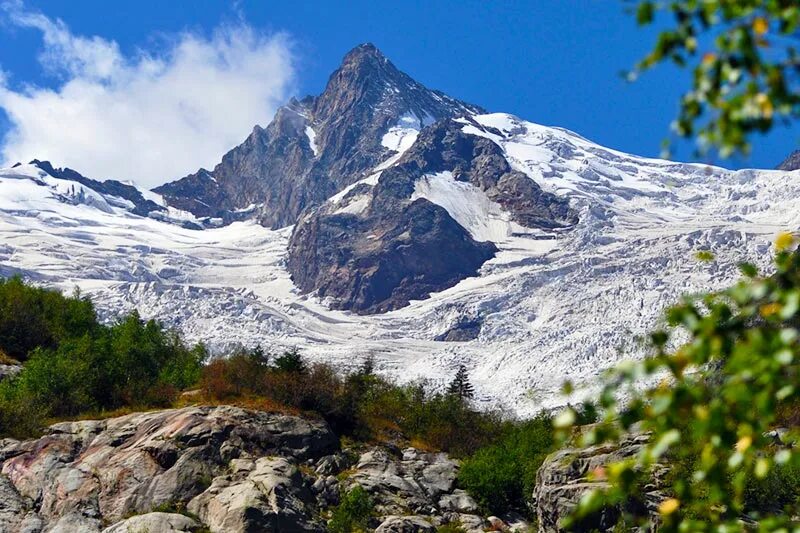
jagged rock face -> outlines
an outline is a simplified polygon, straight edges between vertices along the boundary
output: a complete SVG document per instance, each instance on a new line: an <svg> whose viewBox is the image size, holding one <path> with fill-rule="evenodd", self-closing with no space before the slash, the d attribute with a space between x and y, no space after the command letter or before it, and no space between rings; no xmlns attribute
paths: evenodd
<svg viewBox="0 0 800 533"><path fill-rule="evenodd" d="M133 186L114 180L99 181L85 177L73 169L67 168L54 168L49 161L34 160L29 163L36 166L53 177L76 182L86 186L101 194L120 198L133 203L132 213L142 216L147 216L152 212L161 212L166 211L164 207L144 198L141 192Z"/></svg>
<svg viewBox="0 0 800 533"><path fill-rule="evenodd" d="M187 501L204 493L215 478L225 472L232 460L279 455L295 460L324 456L335 450L339 443L325 424L292 417L224 406L220 407L198 407L134 414L107 420L57 423L41 438L30 441L0 441L0 500L0 531L17 531L27 524L35 532L41 528L99 532L103 524L116 522L128 515L149 512L157 506Z"/></svg>
<svg viewBox="0 0 800 533"><path fill-rule="evenodd" d="M305 292L315 291L319 296L328 299L332 307L364 313L380 313L403 307L411 300L428 298L429 294L451 287L466 277L475 276L484 262L493 257L498 248L491 242L478 242L441 207L423 198L413 199L416 183L424 176L449 171L455 180L468 183L485 193L488 199L498 204L523 226L550 228L565 226L576 222L576 217L565 200L543 191L533 180L511 168L497 145L489 139L463 133L463 123L445 119L425 129L396 165L382 171L376 185L359 184L342 197L303 217L296 226L289 244L288 268L296 285Z"/></svg>
<svg viewBox="0 0 800 533"><path fill-rule="evenodd" d="M292 101L281 109L266 129L256 127L244 143L227 153L213 171L201 170L194 174L154 189L172 205L202 217L219 217L228 222L242 216L240 211L256 206L247 213L258 216L263 225L275 228L293 224L305 208L319 204L348 185L361 179L365 173L394 153L382 143L383 136L405 118L416 122L418 127L442 118L460 116L483 111L479 107L466 104L426 88L401 72L371 44L364 44L347 53L341 66L331 77L322 96Z"/></svg>
<svg viewBox="0 0 800 533"><path fill-rule="evenodd" d="M462 279L476 275L480 266L494 255L496 248L493 243L478 243L441 208L421 198L404 206L396 214L380 213L365 220L353 215L313 216L299 224L290 242L288 267L293 274L293 281L305 292L315 291L321 297L329 299L331 307L368 314L385 312L405 306L413 299L424 299L431 293L453 286Z"/></svg>
<svg viewBox="0 0 800 533"><path fill-rule="evenodd" d="M531 506L536 510L540 533L553 533L565 531L558 523L571 514L584 494L592 490L608 488L608 483L596 473L612 464L632 457L639 453L648 442L648 436L643 434L627 435L619 444L607 444L583 448L564 448L548 456L538 471ZM645 487L644 498L640 501L630 501L626 510L640 516L650 514L656 520L658 515L657 506L666 497L659 490L665 469L659 467L653 472L652 483ZM614 531L623 510L617 507L608 507L587 518L580 525L582 531Z"/></svg>
<svg viewBox="0 0 800 533"><path fill-rule="evenodd" d="M777 170L789 171L800 170L800 150L796 150L789 155L777 168Z"/></svg>

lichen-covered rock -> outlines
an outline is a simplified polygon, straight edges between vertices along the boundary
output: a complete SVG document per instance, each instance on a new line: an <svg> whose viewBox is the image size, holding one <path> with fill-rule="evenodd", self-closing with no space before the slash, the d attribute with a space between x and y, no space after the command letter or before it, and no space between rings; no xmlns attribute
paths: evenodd
<svg viewBox="0 0 800 533"><path fill-rule="evenodd" d="M182 514L158 512L154 512L141 515L137 515L117 523L103 530L103 533L190 533L200 530L201 526L198 522L191 518Z"/></svg>
<svg viewBox="0 0 800 533"><path fill-rule="evenodd" d="M0 442L0 492L6 497L0 507L0 531L16 528L26 518L30 524L38 518L48 530L57 527L64 531L99 531L102 524L112 524L130 514L148 512L161 505L188 501L205 490L215 477L224 473L233 460L278 455L295 460L328 455L338 447L338 442L325 423L295 417L222 406L218 407L195 407L133 414L107 420L68 422L52 425L42 438L21 442L6 439Z"/></svg>
<svg viewBox="0 0 800 533"><path fill-rule="evenodd" d="M648 443L648 435L637 434L627 436L618 444L606 444L584 448L565 448L551 454L538 469L532 504L536 509L540 532L544 533L565 531L559 525L560 521L573 511L583 494L594 489L605 489L609 485L601 476L595 475L590 478L589 474L602 472L605 467L635 455ZM644 501L630 501L631 510L638 513L654 512L663 497L658 490L660 476L664 472L660 469L653 473L653 483L645 488ZM586 530L611 531L617 523L621 513L619 507L606 508L587 519Z"/></svg>
<svg viewBox="0 0 800 533"><path fill-rule="evenodd" d="M306 532L325 531L324 527L312 518L314 497L297 467L283 458L265 458L256 459L249 468L239 468L235 474L215 478L211 486L188 504L187 509L198 516L213 532L235 533L277 532Z"/></svg>
<svg viewBox="0 0 800 533"><path fill-rule="evenodd" d="M375 531L377 533L434 533L436 529L425 517L419 516L389 516L384 518L382 522Z"/></svg>

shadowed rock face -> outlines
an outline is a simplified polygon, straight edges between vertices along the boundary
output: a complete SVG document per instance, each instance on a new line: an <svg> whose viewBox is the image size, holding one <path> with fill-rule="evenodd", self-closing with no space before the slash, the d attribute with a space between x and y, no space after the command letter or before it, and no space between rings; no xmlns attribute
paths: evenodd
<svg viewBox="0 0 800 533"><path fill-rule="evenodd" d="M785 159L777 168L777 170L792 171L800 169L800 150L796 150Z"/></svg>
<svg viewBox="0 0 800 533"><path fill-rule="evenodd" d="M350 214L312 216L299 224L290 243L289 268L297 285L306 292L316 291L319 296L330 299L331 307L368 314L385 312L408 305L410 300L427 298L429 294L454 285L463 278L475 275L482 264L497 252L494 244L477 242L440 207L424 199L412 202L364 219Z"/></svg>
<svg viewBox="0 0 800 533"><path fill-rule="evenodd" d="M202 217L218 217L227 222L242 217L242 210L247 210L248 216L257 216L263 225L275 228L293 224L304 209L321 203L332 195L362 178L363 174L394 153L381 144L383 136L405 116L426 124L447 117L461 116L482 111L479 107L467 104L426 88L401 72L370 43L354 49L346 55L341 66L330 78L325 90L320 96L294 100L279 110L267 128L256 127L244 143L227 153L213 171L202 169L196 173L154 189L172 205Z"/></svg>
<svg viewBox="0 0 800 533"><path fill-rule="evenodd" d="M296 285L305 292L315 291L320 297L328 298L332 307L368 314L385 312L408 305L410 300L427 298L429 294L449 288L465 278L476 275L482 264L495 255L497 248L492 242L478 242L441 207L423 198L411 200L417 180L426 175L448 171L456 180L469 182L510 213L523 226L551 228L572 224L577 220L566 201L543 191L527 176L511 169L498 146L489 139L463 133L464 124L445 119L423 130L415 143L396 165L383 171L376 185L359 184L337 202L330 202L298 221L289 244L288 268ZM346 209L360 201L361 209Z"/></svg>

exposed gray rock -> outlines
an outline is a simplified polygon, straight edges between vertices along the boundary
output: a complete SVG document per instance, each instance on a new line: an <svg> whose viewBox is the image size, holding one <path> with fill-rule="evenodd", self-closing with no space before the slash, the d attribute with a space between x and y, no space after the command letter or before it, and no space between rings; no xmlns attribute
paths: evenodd
<svg viewBox="0 0 800 533"><path fill-rule="evenodd" d="M403 117L415 117L421 123L479 112L483 110L426 88L401 72L370 43L355 48L346 55L340 68L332 74L321 96L295 100L279 110L266 129L257 126L243 144L230 151L212 171L202 169L194 174L154 189L172 205L203 217L219 217L227 221L242 217L240 210L256 205L256 209L244 215L249 217L258 216L262 224L274 228L293 224L304 209L319 204L345 187L361 179L365 173L393 153L381 144L381 137ZM313 131L313 144L307 133L307 127Z"/></svg>
<svg viewBox="0 0 800 533"><path fill-rule="evenodd" d="M460 514L455 516L453 522L457 524L467 533L483 533L489 526L488 521L480 516L472 514Z"/></svg>
<svg viewBox="0 0 800 533"><path fill-rule="evenodd" d="M338 441L325 424L294 417L224 406L220 407L197 407L133 414L107 420L68 422L52 425L42 438L21 442L10 440L0 441L1 478L0 488L8 497L0 514L0 528L22 521L20 515L30 509L49 528L57 527L63 530L98 531L102 523L113 523L132 513L145 513L160 505L188 501L205 490L215 477L224 473L235 460L248 460L269 455L277 455L296 460L324 456L336 450Z"/></svg>
<svg viewBox="0 0 800 533"><path fill-rule="evenodd" d="M312 491L316 494L321 507L328 507L338 505L340 501L340 485L339 480L334 476L330 475L326 477L319 477L312 486Z"/></svg>
<svg viewBox="0 0 800 533"><path fill-rule="evenodd" d="M0 380L16 376L22 369L22 365L12 365L0 364Z"/></svg>
<svg viewBox="0 0 800 533"><path fill-rule="evenodd" d="M374 217L364 220L350 213L308 217L298 224L290 242L288 264L294 282L305 292L315 291L319 296L329 299L331 307L365 313L381 313L408 305L410 300L427 298L429 294L452 286L465 277L474 276L484 262L494 256L496 248L492 243L478 243L440 207L423 198L399 207L395 212L377 211Z"/></svg>
<svg viewBox="0 0 800 533"><path fill-rule="evenodd" d="M189 517L181 514L158 512L155 512L131 517L103 530L103 533L190 533L201 529L201 524Z"/></svg>
<svg viewBox="0 0 800 533"><path fill-rule="evenodd" d="M423 453L411 447L403 451L402 457L396 457L383 448L376 448L362 454L354 472L347 481L351 484L357 484L363 487L375 501L377 512L387 515L404 515L409 510L413 513L424 515L441 515L438 504L443 496L454 491L458 467L458 463L442 453Z"/></svg>
<svg viewBox="0 0 800 533"><path fill-rule="evenodd" d="M324 531L324 526L312 519L313 497L297 467L284 458L261 458L254 461L251 469L240 469L234 474L215 478L211 486L188 504L187 509L198 516L214 532L236 533L275 532L295 532Z"/></svg>
<svg viewBox="0 0 800 533"><path fill-rule="evenodd" d="M467 342L475 339L479 336L482 324L479 320L469 320L456 323L440 335L436 336L435 340L447 342Z"/></svg>
<svg viewBox="0 0 800 533"><path fill-rule="evenodd" d="M146 199L136 187L114 180L99 181L85 177L75 170L68 168L56 168L48 161L33 160L29 162L56 178L77 182L101 194L118 198L130 202L134 206L129 210L136 215L147 216L153 213L166 213L166 208L150 200Z"/></svg>
<svg viewBox="0 0 800 533"><path fill-rule="evenodd" d="M618 444L606 444L584 448L565 448L551 454L544 462L538 471L532 502L537 514L540 532L544 533L566 531L559 527L559 522L573 511L583 494L594 489L607 489L608 483L601 478L589 478L589 474L600 470L611 464L635 456L648 442L648 435L637 434L627 436ZM627 510L639 514L656 513L658 503L663 500L663 495L658 490L663 469L658 468L653 474L652 483L645 488L644 501L630 501ZM582 525L586 531L612 531L617 523L621 514L621 508L612 507L604 509L588 519Z"/></svg>
<svg viewBox="0 0 800 533"><path fill-rule="evenodd" d="M794 150L777 168L777 170L792 171L800 169L800 150Z"/></svg>
<svg viewBox="0 0 800 533"><path fill-rule="evenodd" d="M315 472L321 475L329 475L336 474L350 467L354 464L355 457L343 452L337 452L337 453L320 458L315 465Z"/></svg>
<svg viewBox="0 0 800 533"><path fill-rule="evenodd" d="M578 219L565 200L545 192L531 179L510 167L499 146L489 139L462 132L464 124L451 120L443 120L423 130L414 144L402 157L397 165L383 171L376 185L358 200L364 203L359 210L342 209L356 199L345 196L340 203L331 202L302 218L295 227L289 246L288 268L296 285L304 292L313 292L329 301L332 307L351 310L361 313L379 313L403 307L411 300L427 298L430 294L451 287L466 277L475 276L483 263L494 256L497 249L492 242L478 242L441 207L423 198L412 200L416 182L426 175L449 171L457 180L469 182L510 213L514 220L527 227L554 228L570 225ZM454 332L452 340L469 337L469 328L463 338Z"/></svg>
<svg viewBox="0 0 800 533"><path fill-rule="evenodd" d="M382 522L375 531L378 533L434 533L436 529L425 517L419 516L389 516L384 518Z"/></svg>
<svg viewBox="0 0 800 533"><path fill-rule="evenodd" d="M457 489L451 494L445 494L439 501L439 507L445 511L451 511L466 514L471 514L478 511L478 506L474 499L465 491Z"/></svg>

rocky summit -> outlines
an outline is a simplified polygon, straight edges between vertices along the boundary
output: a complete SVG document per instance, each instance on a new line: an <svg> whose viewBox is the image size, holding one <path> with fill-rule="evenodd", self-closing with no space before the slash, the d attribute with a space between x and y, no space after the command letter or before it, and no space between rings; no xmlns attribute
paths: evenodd
<svg viewBox="0 0 800 533"><path fill-rule="evenodd" d="M372 44L363 44L349 52L338 69L332 74L322 95L292 101L278 110L274 119L266 128L256 126L244 143L227 153L212 171L201 169L197 173L154 189L171 205L202 217L217 218L224 222L255 217L266 227L277 228L293 224L304 209L321 203L347 186L361 179L365 173L403 149L409 135L440 119L481 112L481 108L451 98L440 92L428 89L400 71Z"/></svg>

